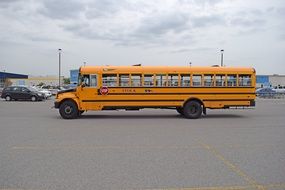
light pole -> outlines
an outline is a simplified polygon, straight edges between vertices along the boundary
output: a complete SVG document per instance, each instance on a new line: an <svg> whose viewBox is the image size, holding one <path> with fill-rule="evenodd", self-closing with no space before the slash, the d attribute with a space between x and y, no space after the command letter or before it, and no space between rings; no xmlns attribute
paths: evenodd
<svg viewBox="0 0 285 190"><path fill-rule="evenodd" d="M59 88L60 90L61 78L60 80L61 72L61 53L62 49L58 49L59 63Z"/></svg>
<svg viewBox="0 0 285 190"><path fill-rule="evenodd" d="M223 49L219 51L221 51L221 67L223 67L223 54L224 50Z"/></svg>

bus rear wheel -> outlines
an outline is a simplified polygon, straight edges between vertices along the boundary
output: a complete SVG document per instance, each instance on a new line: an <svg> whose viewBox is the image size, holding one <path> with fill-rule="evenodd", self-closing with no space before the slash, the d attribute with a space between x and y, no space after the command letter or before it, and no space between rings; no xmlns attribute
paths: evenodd
<svg viewBox="0 0 285 190"><path fill-rule="evenodd" d="M77 106L75 102L68 100L64 101L60 106L59 108L60 116L61 114L62 118L67 119L74 119L78 117L79 116L79 112Z"/></svg>
<svg viewBox="0 0 285 190"><path fill-rule="evenodd" d="M196 119L201 117L203 109L202 110L202 106L200 102L193 100L188 102L183 106L183 115L187 118L192 119Z"/></svg>

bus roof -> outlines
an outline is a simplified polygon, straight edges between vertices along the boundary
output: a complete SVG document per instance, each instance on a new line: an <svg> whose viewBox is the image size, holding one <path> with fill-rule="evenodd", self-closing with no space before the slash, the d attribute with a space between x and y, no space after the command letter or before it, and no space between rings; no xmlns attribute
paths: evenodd
<svg viewBox="0 0 285 190"><path fill-rule="evenodd" d="M255 72L254 68L248 67L230 67L208 66L203 66L205 67L199 66L187 66L135 66L83 66L81 67L80 68L80 72L83 73L89 74L96 73L181 73L185 72L186 73L190 72L205 73L209 72L210 73L220 72L225 73L240 73L238 72L245 73L255 73Z"/></svg>

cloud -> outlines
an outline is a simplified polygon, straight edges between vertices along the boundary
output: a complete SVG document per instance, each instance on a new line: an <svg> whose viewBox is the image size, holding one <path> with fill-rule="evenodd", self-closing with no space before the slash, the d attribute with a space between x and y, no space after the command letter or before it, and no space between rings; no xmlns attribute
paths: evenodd
<svg viewBox="0 0 285 190"><path fill-rule="evenodd" d="M141 20L141 24L140 25L135 31L136 33L143 34L147 34L159 36L165 34L169 32L180 33L184 30L187 29L187 23L189 19L190 18L186 15L173 12L168 14L151 15Z"/></svg>
<svg viewBox="0 0 285 190"><path fill-rule="evenodd" d="M223 2L223 0L179 0L180 3L191 4L205 5L206 4L213 5Z"/></svg>
<svg viewBox="0 0 285 190"><path fill-rule="evenodd" d="M182 53L197 52L205 52L214 50L214 48L206 47L200 47L196 48L183 48L170 51L170 53Z"/></svg>
<svg viewBox="0 0 285 190"><path fill-rule="evenodd" d="M95 0L87 5L88 8L87 9L85 13L86 18L89 19L93 19L100 18L104 17L105 18L109 16L113 16L117 14L122 10L124 10L128 5L128 3L124 0L116 1L118 0L103 0L105 1L99 0Z"/></svg>
<svg viewBox="0 0 285 190"><path fill-rule="evenodd" d="M194 17L191 19L193 27L197 28L204 27L215 26L220 25L222 26L226 24L226 22L223 16L221 15L212 15L208 16L202 16Z"/></svg>
<svg viewBox="0 0 285 190"><path fill-rule="evenodd" d="M285 41L285 32L283 35L282 33L279 37L280 40Z"/></svg>
<svg viewBox="0 0 285 190"><path fill-rule="evenodd" d="M238 26L246 28L258 27L262 26L267 22L263 19L252 19L240 18L236 18L232 20L231 23L232 26Z"/></svg>
<svg viewBox="0 0 285 190"><path fill-rule="evenodd" d="M281 16L285 16L285 7L281 7L277 8L277 13Z"/></svg>
<svg viewBox="0 0 285 190"><path fill-rule="evenodd" d="M80 3L80 1L74 0L45 0L44 2L43 0L43 5L42 9L39 10L39 13L53 19L73 19L79 16L80 13L84 11L84 4Z"/></svg>
<svg viewBox="0 0 285 190"><path fill-rule="evenodd" d="M221 26L225 24L225 20L222 15L214 14L208 12L204 10L205 14L201 16L201 11L196 9L201 7L202 5L196 3L196 1L165 1L151 2L135 1L137 2L108 0L106 2L96 1L86 6L85 18L78 20L74 20L74 22L62 24L63 29L74 34L76 36L88 39L103 40L109 40L114 42L114 44L126 46L133 45L157 45L155 44L171 45L193 41L194 36L191 36L195 29L216 26ZM211 5L222 1L216 1L212 3L209 3ZM208 4L208 0L203 2ZM187 39L184 38L187 33Z"/></svg>
<svg viewBox="0 0 285 190"><path fill-rule="evenodd" d="M245 35L249 33L256 32L267 25L266 10L258 8L246 8L236 11L233 4L239 0L234 0L230 2L222 0L168 0L146 1L138 0L134 1L126 0L119 1L115 0L63 0L59 1L55 0L44 0L34 1L30 0L27 6L15 13L14 17L19 19L13 21L17 24L21 23L21 29L28 32L22 36L34 41L52 41L56 39L55 36L50 34L51 26L53 31L70 34L75 38L79 39L98 40L109 41L115 45L126 46L155 46L159 45L178 46L183 46L200 41L202 37L211 37L211 32L215 32L219 30L224 31L231 26L236 28L236 35ZM0 4L11 4L8 6L24 1L18 0L2 0ZM271 7L269 11L276 10L280 16L285 12L282 7L276 8ZM29 32L29 27L34 28L34 30ZM43 31L47 25L50 29ZM29 17L29 21L22 19ZM29 16L33 13L33 17Z"/></svg>
<svg viewBox="0 0 285 190"><path fill-rule="evenodd" d="M1 0L0 3L0 8L3 8L8 6L16 2L22 1L20 0Z"/></svg>

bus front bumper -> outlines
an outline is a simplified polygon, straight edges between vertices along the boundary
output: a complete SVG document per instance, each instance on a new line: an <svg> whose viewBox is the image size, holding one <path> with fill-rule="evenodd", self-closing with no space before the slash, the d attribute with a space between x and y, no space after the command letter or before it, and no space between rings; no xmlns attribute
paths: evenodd
<svg viewBox="0 0 285 190"><path fill-rule="evenodd" d="M58 109L60 105L60 102L54 102L54 108Z"/></svg>

